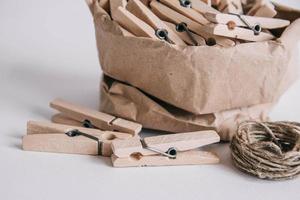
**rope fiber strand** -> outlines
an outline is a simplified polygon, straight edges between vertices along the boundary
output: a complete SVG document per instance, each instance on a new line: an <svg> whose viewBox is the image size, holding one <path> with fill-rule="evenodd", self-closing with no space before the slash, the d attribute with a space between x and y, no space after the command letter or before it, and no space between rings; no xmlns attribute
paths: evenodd
<svg viewBox="0 0 300 200"><path fill-rule="evenodd" d="M245 172L263 179L277 180L294 178L293 177L300 173L300 123L290 122L264 122L246 121L239 125L236 135L234 136L230 146L231 150L232 158L236 167Z"/></svg>

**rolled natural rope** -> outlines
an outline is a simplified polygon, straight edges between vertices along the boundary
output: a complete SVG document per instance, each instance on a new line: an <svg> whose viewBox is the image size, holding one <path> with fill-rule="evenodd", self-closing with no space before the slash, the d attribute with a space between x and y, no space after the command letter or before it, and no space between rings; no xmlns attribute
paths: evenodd
<svg viewBox="0 0 300 200"><path fill-rule="evenodd" d="M287 179L296 176L300 171L300 123L290 122L268 122L260 123L262 122L247 121L249 122L244 122L239 125L236 135L234 136L231 144L232 156L235 165L241 170L264 179Z"/></svg>

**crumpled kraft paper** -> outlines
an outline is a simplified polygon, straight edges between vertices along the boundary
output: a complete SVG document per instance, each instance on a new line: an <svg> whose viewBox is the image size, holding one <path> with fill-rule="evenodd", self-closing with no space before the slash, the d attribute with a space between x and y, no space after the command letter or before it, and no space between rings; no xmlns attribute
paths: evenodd
<svg viewBox="0 0 300 200"><path fill-rule="evenodd" d="M273 105L270 104L257 105L239 109L230 110L209 114L197 115L183 110L161 101L154 97L152 97L138 89L134 87L114 80L108 77L105 77L101 85L101 99L100 110L121 117L141 123L144 128L148 128L176 133L180 132L184 132L204 130L216 130L224 141L230 141L235 132L238 124L243 121L252 119L255 120L264 121L268 119L268 114Z"/></svg>
<svg viewBox="0 0 300 200"><path fill-rule="evenodd" d="M101 66L105 74L115 79L129 84L169 104L186 111L199 115L221 112L225 110L261 104L276 102L296 78L299 62L295 62L299 58L298 45L300 38L300 19L294 21L278 40L252 43L244 43L228 48L202 46L198 47L190 46L184 47L172 45L165 42L148 38L124 37L118 24L111 20L107 12L98 5L98 1L90 1L90 9L94 18L97 44ZM299 12L294 12L295 18L300 16Z"/></svg>

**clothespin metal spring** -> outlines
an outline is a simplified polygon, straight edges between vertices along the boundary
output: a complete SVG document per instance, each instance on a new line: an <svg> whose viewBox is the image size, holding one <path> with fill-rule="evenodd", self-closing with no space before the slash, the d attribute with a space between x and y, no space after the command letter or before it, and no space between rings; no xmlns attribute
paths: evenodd
<svg viewBox="0 0 300 200"><path fill-rule="evenodd" d="M188 28L186 23L182 22L176 25L176 30L179 32L184 32L184 31L186 32L188 36L194 44L196 46L200 45L197 43L199 42L197 42Z"/></svg>
<svg viewBox="0 0 300 200"><path fill-rule="evenodd" d="M240 20L250 29L254 32L254 35L259 35L262 30L261 25L258 23L254 24L254 26L251 26L250 24L242 15L234 13L230 13L228 14L234 15L238 17L239 17Z"/></svg>
<svg viewBox="0 0 300 200"><path fill-rule="evenodd" d="M66 135L70 137L83 136L96 141L98 145L98 155L103 155L102 149L103 143L103 142L99 140L100 139L92 135L84 133L76 129L73 130L69 131L65 133Z"/></svg>
<svg viewBox="0 0 300 200"><path fill-rule="evenodd" d="M92 122L86 119L84 121L83 119L82 125L86 128L96 128L92 123Z"/></svg>
<svg viewBox="0 0 300 200"><path fill-rule="evenodd" d="M168 36L168 31L165 29L158 29L155 31L155 35L161 40L164 40L171 44L174 44L170 39Z"/></svg>
<svg viewBox="0 0 300 200"><path fill-rule="evenodd" d="M192 8L192 4L190 0L179 0L181 6L188 8Z"/></svg>
<svg viewBox="0 0 300 200"><path fill-rule="evenodd" d="M144 148L154 152L158 153L171 159L176 159L177 153L177 149L173 147L170 147L167 152L164 152L158 149L154 148L148 146L142 138L141 140L140 140L143 147Z"/></svg>

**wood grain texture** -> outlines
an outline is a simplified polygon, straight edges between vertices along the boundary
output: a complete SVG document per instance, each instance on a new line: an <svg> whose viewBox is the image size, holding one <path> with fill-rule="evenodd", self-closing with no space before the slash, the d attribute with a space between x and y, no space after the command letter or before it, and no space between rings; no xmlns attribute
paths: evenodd
<svg viewBox="0 0 300 200"><path fill-rule="evenodd" d="M112 19L115 19L115 15L117 11L118 7L122 7L124 8L126 7L127 1L125 0L111 0L109 1L110 7L110 12Z"/></svg>
<svg viewBox="0 0 300 200"><path fill-rule="evenodd" d="M163 22L148 8L139 0L129 0L129 1L126 8L132 13L140 19L147 23L149 25L155 30L160 29L164 29L168 31L168 36L171 41L175 44L179 45L186 46L186 45L182 39L171 29Z"/></svg>
<svg viewBox="0 0 300 200"><path fill-rule="evenodd" d="M58 114L54 114L51 118L51 121L54 123L64 124L67 125L81 127L83 126L83 123L70 118L65 115L61 113L56 113Z"/></svg>
<svg viewBox="0 0 300 200"><path fill-rule="evenodd" d="M68 102L61 99L56 99L50 103L50 106L55 109L61 112L66 116L77 121L82 122L85 120L89 120L93 125L102 130L107 130L125 132L134 135L138 134L141 131L142 125L137 123L126 120L125 119L117 118L114 116L101 112L83 107L83 106L73 104L73 103Z"/></svg>
<svg viewBox="0 0 300 200"><path fill-rule="evenodd" d="M218 156L210 152L196 151L189 151L185 152L179 152L176 159L171 159L167 157L159 155L142 156L138 155L134 155L130 157L120 158L114 155L112 155L112 162L114 167L137 167L158 166L162 166L193 165L212 164L216 164L220 162Z"/></svg>
<svg viewBox="0 0 300 200"><path fill-rule="evenodd" d="M158 39L156 35L155 34L155 30L150 26L128 11L125 9L120 7L117 9L117 13L115 15L115 21L116 21L123 27L135 35L139 37L147 37L155 39Z"/></svg>
<svg viewBox="0 0 300 200"><path fill-rule="evenodd" d="M98 155L98 147L97 142L91 139L81 136L74 137L70 137L64 134L59 134L54 133L50 134L38 134L28 135L24 136L22 142L23 150L28 151L48 152L59 153L77 154L88 155ZM103 148L105 156L110 156L112 152L108 150L110 148Z"/></svg>

